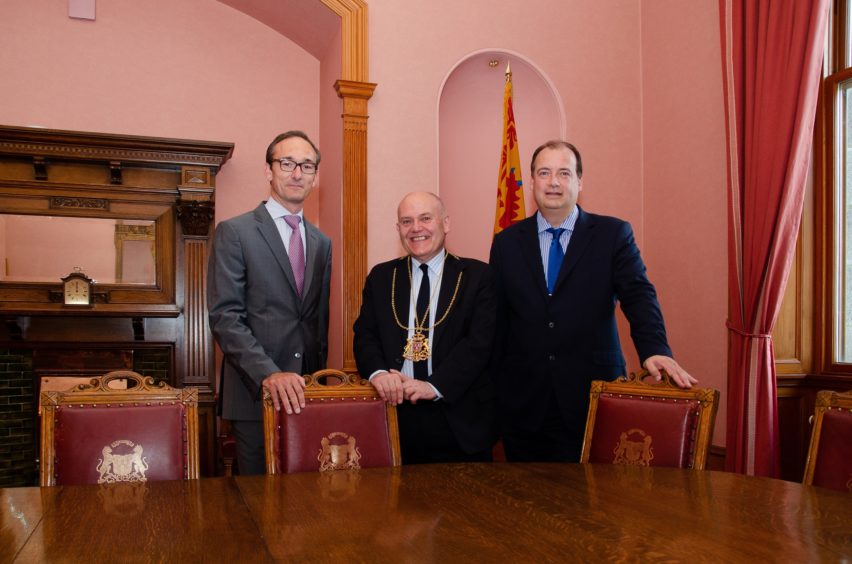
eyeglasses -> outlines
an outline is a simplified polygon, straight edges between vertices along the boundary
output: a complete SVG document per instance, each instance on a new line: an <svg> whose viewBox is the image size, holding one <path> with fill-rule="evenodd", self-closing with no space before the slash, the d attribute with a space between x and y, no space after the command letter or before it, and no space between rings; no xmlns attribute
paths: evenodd
<svg viewBox="0 0 852 564"><path fill-rule="evenodd" d="M308 175L312 175L316 173L318 169L318 165L316 163L308 161L300 162L296 162L287 158L282 158L278 160L280 168L283 172L293 172L298 166L301 170L302 174Z"/></svg>

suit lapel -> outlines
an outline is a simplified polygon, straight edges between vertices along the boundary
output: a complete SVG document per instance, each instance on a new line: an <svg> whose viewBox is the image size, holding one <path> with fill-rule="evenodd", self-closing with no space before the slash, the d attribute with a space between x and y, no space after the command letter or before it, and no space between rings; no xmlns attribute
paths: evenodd
<svg viewBox="0 0 852 564"><path fill-rule="evenodd" d="M411 298L411 284L409 274L410 263L407 255L394 262L395 276L391 276L391 284L396 284L391 289L388 295L388 299L394 295L394 304L399 323L406 327L408 326L410 302ZM407 338L407 330L400 328L400 344L402 346ZM395 325L397 320L392 320Z"/></svg>
<svg viewBox="0 0 852 564"><path fill-rule="evenodd" d="M536 214L522 221L520 225L519 230L521 250L521 255L534 279L535 286L544 297L548 295L546 279L541 257Z"/></svg>
<svg viewBox="0 0 852 564"><path fill-rule="evenodd" d="M464 264L454 255L448 254L445 259L441 279L441 286L439 290L438 299L434 322L438 322L447 311L454 294L459 276L464 270ZM447 320L433 329L435 334L432 339L437 341L439 336L445 331L447 324L451 322L452 313L450 313ZM456 300L464 293L464 287L466 283L463 275ZM454 308L459 304L454 304Z"/></svg>
<svg viewBox="0 0 852 564"><path fill-rule="evenodd" d="M583 253L593 238L593 234L594 220L587 214L578 208L579 214L567 248L565 256L554 289L554 293L569 275L578 262Z"/></svg>
<svg viewBox="0 0 852 564"><path fill-rule="evenodd" d="M306 220L304 222L306 234L306 260L305 277L303 291L303 296L307 296L315 275L317 269L316 265L319 248L319 237L316 228Z"/></svg>
<svg viewBox="0 0 852 564"><path fill-rule="evenodd" d="M295 296L298 296L295 280L289 260L289 257L283 243L282 238L275 223L264 204L260 204L254 211L255 218L259 232L269 247L276 261L283 272L292 289Z"/></svg>

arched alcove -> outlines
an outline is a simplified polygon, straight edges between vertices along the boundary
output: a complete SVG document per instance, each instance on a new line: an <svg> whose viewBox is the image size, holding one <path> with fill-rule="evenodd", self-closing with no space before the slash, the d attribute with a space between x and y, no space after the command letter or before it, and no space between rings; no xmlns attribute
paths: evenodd
<svg viewBox="0 0 852 564"><path fill-rule="evenodd" d="M534 64L520 55L499 49L491 49L473 53L465 57L450 71L441 88L438 111L439 149L439 185L437 190L444 201L451 217L451 234L448 239L449 250L459 255L487 260L492 236L495 212L498 170L501 148L503 101L506 64L510 60L514 93L513 100L520 152L522 175L525 186L529 186L529 163L533 150L545 140L565 137L566 128L562 102L551 82ZM531 213L535 206L529 187L525 192L527 214Z"/></svg>

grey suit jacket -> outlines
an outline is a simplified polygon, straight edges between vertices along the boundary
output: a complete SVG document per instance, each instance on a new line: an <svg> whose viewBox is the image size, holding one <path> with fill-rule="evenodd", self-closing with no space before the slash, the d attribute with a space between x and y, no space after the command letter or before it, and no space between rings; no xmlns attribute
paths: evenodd
<svg viewBox="0 0 852 564"><path fill-rule="evenodd" d="M302 299L298 295L287 252L275 223L262 202L256 209L221 223L217 226L208 269L208 306L211 329L224 354L221 396L223 418L238 420L258 420L262 419L261 400L262 380L274 372L311 373L326 366L331 266L331 240L306 220L306 270Z"/></svg>

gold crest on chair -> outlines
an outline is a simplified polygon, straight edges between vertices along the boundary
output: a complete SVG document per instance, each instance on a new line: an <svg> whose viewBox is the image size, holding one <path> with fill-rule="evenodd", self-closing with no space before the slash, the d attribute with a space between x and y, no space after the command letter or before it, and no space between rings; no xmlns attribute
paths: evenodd
<svg viewBox="0 0 852 564"><path fill-rule="evenodd" d="M654 457L651 445L652 441L652 436L647 434L641 429L635 428L621 433L619 442L613 451L615 455L612 463L616 464L642 466L649 466Z"/></svg>
<svg viewBox="0 0 852 564"><path fill-rule="evenodd" d="M299 414L287 414L282 410L276 410L268 388L263 390L264 442L268 474L314 471L329 474L336 470L350 470L386 466L399 466L400 460L396 407L383 401L371 384L357 375L333 369L326 369L305 376L305 406Z"/></svg>
<svg viewBox="0 0 852 564"><path fill-rule="evenodd" d="M703 469L706 464L719 396L718 390L702 388L680 389L663 370L661 381L657 382L645 370L614 381L592 381L590 389L590 399L581 462L606 463L633 466L662 466Z"/></svg>
<svg viewBox="0 0 852 564"><path fill-rule="evenodd" d="M42 409L41 432L40 485L45 486L85 484L111 484L199 478L198 389L192 387L176 388L129 370L117 370L64 390L47 389L41 392L40 403Z"/></svg>
<svg viewBox="0 0 852 564"><path fill-rule="evenodd" d="M320 463L319 471L323 472L335 470L352 469L360 469L359 461L362 455L356 445L356 438L343 432L334 432L321 439L321 448L317 458Z"/></svg>
<svg viewBox="0 0 852 564"><path fill-rule="evenodd" d="M128 440L117 440L102 449L102 457L98 462L97 470L99 474L98 484L105 484L121 482L143 482L147 481L145 473L148 469L148 462L143 456L143 447Z"/></svg>

